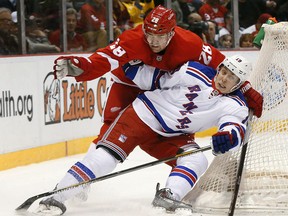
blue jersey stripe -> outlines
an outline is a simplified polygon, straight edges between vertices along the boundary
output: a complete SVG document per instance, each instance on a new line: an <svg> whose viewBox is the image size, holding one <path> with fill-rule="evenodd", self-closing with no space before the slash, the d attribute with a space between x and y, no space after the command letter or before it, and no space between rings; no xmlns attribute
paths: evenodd
<svg viewBox="0 0 288 216"><path fill-rule="evenodd" d="M125 73L125 76L132 80L134 79L137 73L139 67L135 66L137 67L134 67L132 66L128 63L126 64L122 67Z"/></svg>
<svg viewBox="0 0 288 216"><path fill-rule="evenodd" d="M242 99L237 96L233 95L227 95L227 96L235 101L241 106L246 106L246 105L245 101L241 100Z"/></svg>
<svg viewBox="0 0 288 216"><path fill-rule="evenodd" d="M212 86L211 81L210 82L208 81L207 80L204 76L203 77L201 73L195 73L194 71L192 72L187 70L186 73L196 78L197 79L201 80L204 84L210 87Z"/></svg>
<svg viewBox="0 0 288 216"><path fill-rule="evenodd" d="M182 131L175 131L167 126L165 122L162 117L153 105L151 101L147 98L145 94L142 94L138 95L138 97L149 109L153 114L158 121L159 122L166 133L182 133Z"/></svg>
<svg viewBox="0 0 288 216"><path fill-rule="evenodd" d="M156 68L154 71L153 77L152 81L151 90L154 90L160 88L158 89L162 88L160 86L160 76L161 78L160 74L160 70Z"/></svg>

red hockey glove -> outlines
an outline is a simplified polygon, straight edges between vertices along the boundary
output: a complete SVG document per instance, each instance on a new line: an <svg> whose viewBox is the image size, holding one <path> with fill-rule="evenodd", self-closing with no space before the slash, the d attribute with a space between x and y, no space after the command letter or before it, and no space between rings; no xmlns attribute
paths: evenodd
<svg viewBox="0 0 288 216"><path fill-rule="evenodd" d="M259 118L260 118L262 114L263 104L263 96L252 87L250 82L249 81L245 81L243 85L240 88L241 92L243 93L247 100L248 106L248 107L254 111L254 113L253 114Z"/></svg>
<svg viewBox="0 0 288 216"><path fill-rule="evenodd" d="M235 129L234 131L233 129L231 134L229 131L224 131L218 132L212 136L212 150L214 155L222 154L230 150L231 148L235 147L235 143L234 140L237 139L237 135ZM234 137L235 135L235 139Z"/></svg>
<svg viewBox="0 0 288 216"><path fill-rule="evenodd" d="M73 77L81 75L84 71L81 68L81 59L85 59L83 57L69 56L59 56L54 62L54 68L53 66L54 74L54 78L57 79L61 79L67 76L73 76Z"/></svg>

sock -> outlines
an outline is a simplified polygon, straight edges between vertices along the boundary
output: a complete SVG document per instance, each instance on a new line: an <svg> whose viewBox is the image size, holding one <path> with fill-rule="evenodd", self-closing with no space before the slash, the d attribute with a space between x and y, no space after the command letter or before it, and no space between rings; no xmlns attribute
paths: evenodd
<svg viewBox="0 0 288 216"><path fill-rule="evenodd" d="M114 157L105 150L103 148L93 149L90 148L83 160L77 162L70 168L66 174L62 179L57 185L57 189L63 188L72 185L77 184L80 182L86 181L100 177L109 173L114 170L118 162ZM71 198L80 193L87 192L89 189L89 185L86 185L67 190L52 196L57 200L63 202Z"/></svg>

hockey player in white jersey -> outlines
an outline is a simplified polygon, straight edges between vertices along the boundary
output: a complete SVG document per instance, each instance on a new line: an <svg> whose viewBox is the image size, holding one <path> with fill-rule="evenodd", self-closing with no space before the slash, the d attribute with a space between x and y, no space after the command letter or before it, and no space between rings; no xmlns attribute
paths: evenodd
<svg viewBox="0 0 288 216"><path fill-rule="evenodd" d="M69 186L87 180L96 178L107 174L114 170L119 162L124 162L128 155L138 146L155 158L160 159L176 155L179 148L183 151L189 151L199 147L192 138L190 143L173 143L173 138L182 134L190 134L207 129L213 126L218 126L218 132L212 136L211 143L214 155L220 154L238 148L244 137L248 115L248 108L244 97L238 88L243 84L252 69L252 64L241 56L232 56L224 60L217 71L209 67L190 61L182 66L175 72L164 73L160 70L150 66L138 64L134 65L128 64L123 68L127 76L140 87L146 91L138 96L136 100L121 113L103 136L99 140L96 146L92 145L83 159L72 166L61 181L57 185L57 189ZM207 168L208 163L206 158L202 152L179 158L170 164L172 169L164 188L160 190L158 184L155 197L152 204L158 207L162 207L169 211L175 211L178 207L182 207L180 201L191 189ZM86 190L82 186L52 196L42 200L37 211L47 213L52 212L57 215L63 214L66 210L64 202L75 196L87 198Z"/></svg>

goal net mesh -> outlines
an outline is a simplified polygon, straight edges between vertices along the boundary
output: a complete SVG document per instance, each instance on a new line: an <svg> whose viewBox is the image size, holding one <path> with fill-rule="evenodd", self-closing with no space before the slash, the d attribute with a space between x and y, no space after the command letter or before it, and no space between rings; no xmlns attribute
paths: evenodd
<svg viewBox="0 0 288 216"><path fill-rule="evenodd" d="M265 38L257 61L254 65L254 69L249 79L255 89L257 89L264 97L263 113L261 118L253 117L250 128L247 152L239 191L234 215L249 215L253 214L266 215L288 215L288 99L287 95L288 59L288 22L282 22L272 25L265 26ZM194 213L202 213L216 215L226 215L229 209L234 188L241 149L235 152L231 152L215 157L205 174L199 180L191 192L184 197L183 201L192 205Z"/></svg>

